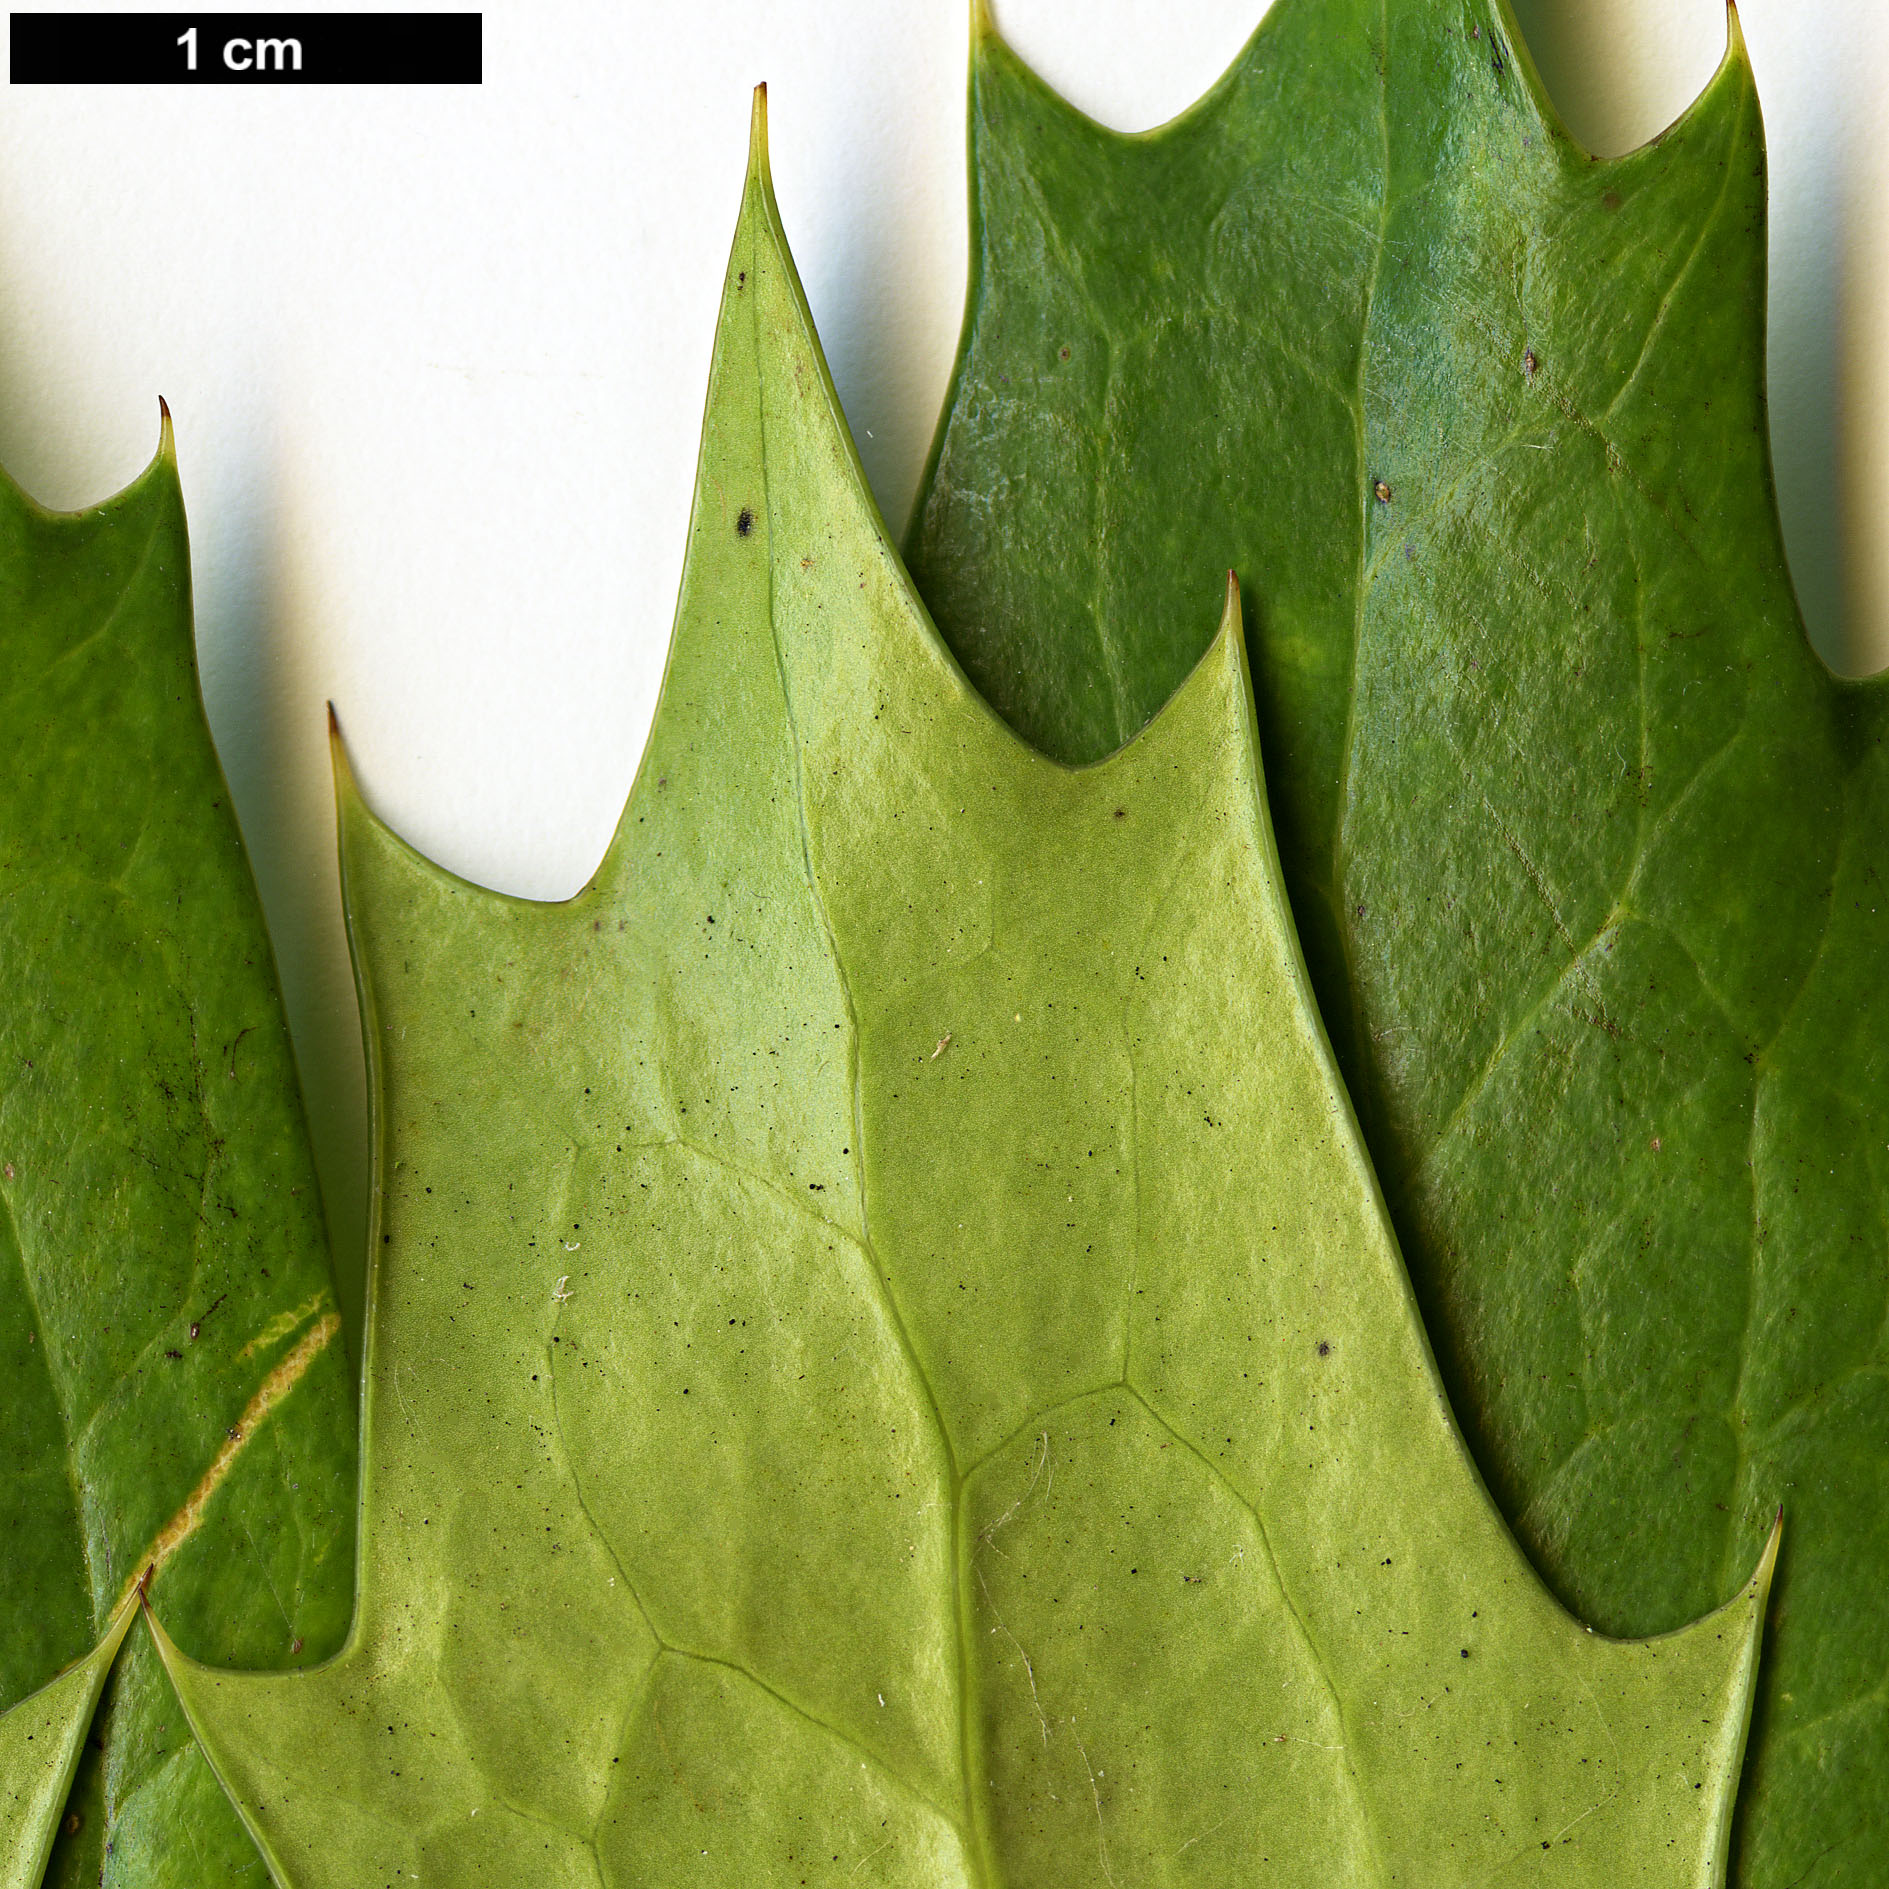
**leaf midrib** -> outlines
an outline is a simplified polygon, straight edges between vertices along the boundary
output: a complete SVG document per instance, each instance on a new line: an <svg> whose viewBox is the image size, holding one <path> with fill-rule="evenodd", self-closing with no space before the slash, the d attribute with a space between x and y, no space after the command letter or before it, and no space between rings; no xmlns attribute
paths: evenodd
<svg viewBox="0 0 1889 1889"><path fill-rule="evenodd" d="M926 1374L872 1237L866 1176L860 1033L851 980L836 941L823 890L813 865L802 743L777 625L778 598L774 562L774 515L765 390L757 371L756 427L763 484L768 626L783 714L786 720L802 871L845 1009L848 1081L852 1113L852 1161L859 1220L859 1242L888 1320L914 1380L922 1390L949 1481L947 1509L950 1533L946 1548L951 1574L951 1617L955 1627L957 1734L962 1803L956 1821L967 1864L974 1871L979 1889L993 1889L998 1880L973 1793L973 1735L969 1696L969 1600L964 1576L963 1497L965 1482L935 1389ZM757 294L747 299L750 333L757 363L765 360ZM782 258L788 253L769 192L764 197L770 226L774 226ZM759 255L751 247L749 265L759 286ZM847 436L843 418L838 417L841 438Z"/></svg>

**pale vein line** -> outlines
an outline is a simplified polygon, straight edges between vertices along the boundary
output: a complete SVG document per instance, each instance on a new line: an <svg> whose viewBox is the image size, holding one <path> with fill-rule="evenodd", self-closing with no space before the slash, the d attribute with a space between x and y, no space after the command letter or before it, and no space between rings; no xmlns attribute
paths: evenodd
<svg viewBox="0 0 1889 1889"><path fill-rule="evenodd" d="M1104 1877L1111 1889L1116 1889L1115 1880L1111 1865L1096 1772L1079 1734L1075 1729L1074 1717L1070 1721L1071 1734L1083 1759L1091 1790L1097 1821L1099 1856Z"/></svg>
<svg viewBox="0 0 1889 1889"><path fill-rule="evenodd" d="M149 536L136 564L111 607L92 630L60 652L36 677L36 685L42 685L55 671L109 634L130 602L151 561L162 524L161 517L153 521Z"/></svg>
<svg viewBox="0 0 1889 1889"><path fill-rule="evenodd" d="M1609 420L1634 388L1663 331L1668 318L1681 290L1703 252L1706 240L1716 226L1729 194L1729 186L1737 164L1737 144L1743 129L1746 106L1745 98L1741 96L1732 130L1727 140L1724 172L1717 200L1701 225L1685 261L1673 278L1648 329L1635 363L1601 417L1602 424Z"/></svg>
<svg viewBox="0 0 1889 1889"><path fill-rule="evenodd" d="M963 1489L956 1448L935 1389L927 1375L872 1236L864 1158L863 1082L858 1012L821 883L814 869L802 740L780 636L772 478L769 469L767 410L764 388L756 406L767 537L768 623L783 711L787 722L804 881L818 919L848 1025L845 1035L851 1090L854 1170L859 1219L859 1241L891 1334L923 1396L943 1455L949 1501L949 1557L956 1645L961 1812L950 1820L964 1842L965 1855L978 1877L988 1881L991 1871L981 1851L972 1780L969 1655L961 1509ZM757 364L765 359L757 296L749 307ZM847 425L842 413L831 416L843 434ZM753 257L757 289L761 274L758 253Z"/></svg>
<svg viewBox="0 0 1889 1889"><path fill-rule="evenodd" d="M1389 48L1388 0L1380 8L1379 114L1381 143L1382 189L1376 248L1366 289L1356 368L1354 394L1358 544L1351 665L1329 850L1331 904L1345 962L1353 967L1358 961L1344 893L1344 847L1353 763L1358 733L1359 671L1369 591L1369 508L1372 503L1365 418L1365 378L1371 338L1370 331L1391 221L1391 139L1387 101ZM1365 1055L1370 1040L1359 979L1353 974L1349 982L1352 1039L1358 1055Z"/></svg>

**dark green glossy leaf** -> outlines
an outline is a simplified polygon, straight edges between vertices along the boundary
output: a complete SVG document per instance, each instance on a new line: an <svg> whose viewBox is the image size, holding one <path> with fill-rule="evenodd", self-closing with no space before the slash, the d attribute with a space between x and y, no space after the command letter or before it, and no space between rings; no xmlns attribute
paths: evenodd
<svg viewBox="0 0 1889 1889"><path fill-rule="evenodd" d="M1264 802L1238 611L1156 724L1104 765L1073 771L1027 750L988 711L933 635L870 501L757 163L726 284L676 637L648 757L597 879L569 904L538 906L477 889L418 858L341 789L344 869L376 1087L378 1215L371 1286L361 1607L345 1653L303 1675L229 1675L168 1655L199 1736L287 1889L820 1885L1200 1885L1439 1880L1686 1888L1713 1880L1730 1816L1769 1562L1727 1611L1656 1643L1598 1639L1546 1595L1487 1500L1449 1416L1297 952Z"/></svg>
<svg viewBox="0 0 1889 1889"><path fill-rule="evenodd" d="M1181 120L1141 138L1106 132L1052 96L987 29L976 49L971 113L975 275L958 373L909 546L914 576L971 677L1030 740L1070 760L1109 751L1166 701L1212 635L1217 572L1235 564L1250 599L1252 659L1286 878L1318 990L1451 1387L1502 1506L1562 1595L1610 1632L1668 1628L1733 1592L1780 1503L1788 1517L1776 1635L1760 1708L1738 1880L1770 1889L1876 1884L1889 1834L1889 1115L1884 688L1833 681L1802 638L1773 513L1763 400L1764 166L1759 111L1741 41L1686 118L1646 150L1595 163L1557 125L1502 6L1483 0L1281 0L1227 76Z"/></svg>
<svg viewBox="0 0 1889 1889"><path fill-rule="evenodd" d="M197 1653L238 1665L271 1665L326 1655L345 1632L351 1584L352 1397L332 1294L322 1215L270 948L197 691L184 517L167 428L152 468L116 499L83 514L52 515L0 483L0 605L8 666L0 697L0 964L9 998L0 1017L0 1420L8 1441L0 1509L0 1708L10 1707L93 1647L146 1567L173 1629ZM121 1661L87 1752L51 1881L88 1888L261 1883L260 1863L196 1753L143 1635Z"/></svg>

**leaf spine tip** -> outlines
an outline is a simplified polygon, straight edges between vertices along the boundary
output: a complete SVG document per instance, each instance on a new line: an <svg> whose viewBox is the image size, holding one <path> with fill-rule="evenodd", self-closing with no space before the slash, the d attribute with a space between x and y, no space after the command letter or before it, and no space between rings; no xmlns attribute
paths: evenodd
<svg viewBox="0 0 1889 1889"><path fill-rule="evenodd" d="M1236 572L1230 567L1226 574L1226 582L1221 629L1221 634L1236 634L1242 629L1242 596Z"/></svg>
<svg viewBox="0 0 1889 1889"><path fill-rule="evenodd" d="M762 81L754 87L752 106L749 163L751 174L762 177L769 176L767 97L766 81Z"/></svg>
<svg viewBox="0 0 1889 1889"><path fill-rule="evenodd" d="M326 704L331 771L337 803L343 805L360 797L345 739L332 700Z"/></svg>
<svg viewBox="0 0 1889 1889"><path fill-rule="evenodd" d="M174 432L171 411L165 398L160 394L158 401L160 412L160 437L158 447L158 459L175 464Z"/></svg>
<svg viewBox="0 0 1889 1889"><path fill-rule="evenodd" d="M999 37L995 20L988 0L971 0L970 9L971 36L974 50L987 40L992 40Z"/></svg>
<svg viewBox="0 0 1889 1889"><path fill-rule="evenodd" d="M1763 1607L1768 1597L1781 1544L1784 1515L1783 1506L1780 1502L1775 1512L1772 1526L1760 1556L1747 1584L1747 1593Z"/></svg>

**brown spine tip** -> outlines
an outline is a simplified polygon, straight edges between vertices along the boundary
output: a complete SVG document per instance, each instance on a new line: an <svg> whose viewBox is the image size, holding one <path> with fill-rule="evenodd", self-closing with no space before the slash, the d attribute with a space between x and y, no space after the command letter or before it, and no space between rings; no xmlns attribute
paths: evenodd
<svg viewBox="0 0 1889 1889"><path fill-rule="evenodd" d="M156 1570L155 1562L147 1564L137 1580L137 1590L141 1604L148 1604L148 1592Z"/></svg>
<svg viewBox="0 0 1889 1889"><path fill-rule="evenodd" d="M750 182L759 180L771 189L771 176L768 132L767 85L763 82L753 88L748 173Z"/></svg>
<svg viewBox="0 0 1889 1889"><path fill-rule="evenodd" d="M171 411L166 400L160 394L159 398L160 418L160 437L158 447L158 459L174 464L175 458L174 433Z"/></svg>
<svg viewBox="0 0 1889 1889"><path fill-rule="evenodd" d="M1236 573L1229 567L1224 595L1223 610L1219 633L1223 635L1243 630L1242 596ZM1244 641L1236 636L1235 641Z"/></svg>
<svg viewBox="0 0 1889 1889"><path fill-rule="evenodd" d="M359 799L359 794L346 741L333 702L329 701L326 705L331 773L338 804Z"/></svg>

